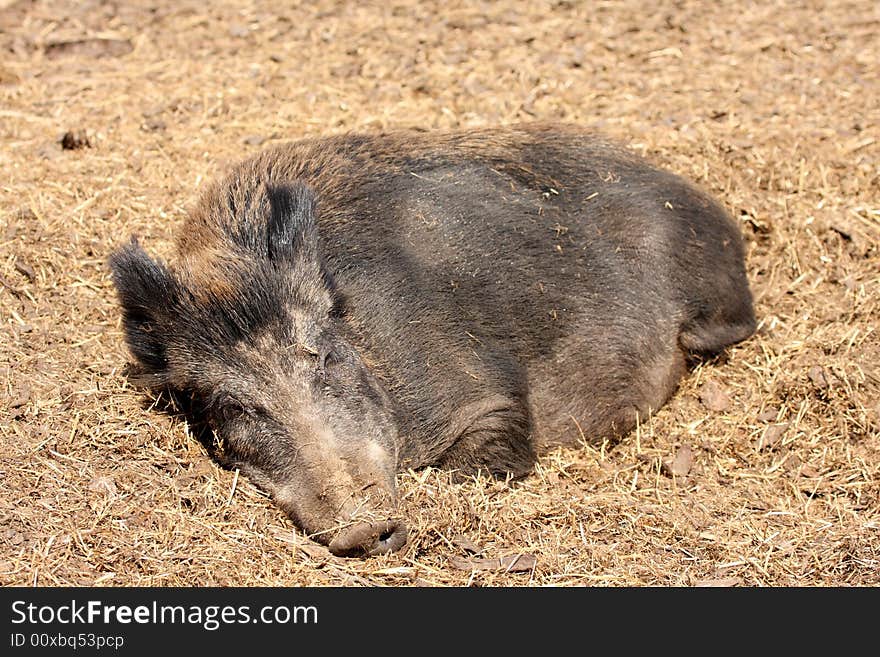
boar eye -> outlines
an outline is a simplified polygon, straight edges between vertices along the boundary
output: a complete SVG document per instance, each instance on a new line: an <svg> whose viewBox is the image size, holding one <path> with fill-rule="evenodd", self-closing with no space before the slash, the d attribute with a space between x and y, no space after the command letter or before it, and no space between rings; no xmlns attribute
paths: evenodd
<svg viewBox="0 0 880 657"><path fill-rule="evenodd" d="M328 347L323 347L318 356L319 368L321 372L325 372L328 367L332 367L339 362L338 361L337 353Z"/></svg>
<svg viewBox="0 0 880 657"><path fill-rule="evenodd" d="M303 351L314 358L318 372L323 375L329 367L330 369L340 361L338 354L330 345L325 343L315 349L305 346L301 347Z"/></svg>
<svg viewBox="0 0 880 657"><path fill-rule="evenodd" d="M233 397L225 394L218 402L218 413L224 422L231 422L241 417L245 412L245 408L238 400Z"/></svg>

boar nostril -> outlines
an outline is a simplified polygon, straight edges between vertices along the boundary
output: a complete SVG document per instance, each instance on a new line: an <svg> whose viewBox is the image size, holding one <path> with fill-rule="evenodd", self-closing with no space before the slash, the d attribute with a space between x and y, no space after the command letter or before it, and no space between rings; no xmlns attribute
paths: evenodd
<svg viewBox="0 0 880 657"><path fill-rule="evenodd" d="M366 557L394 551L401 548L407 541L407 529L405 524L397 519L371 523L367 522L359 522L340 531L330 544L329 549L334 555L346 557Z"/></svg>
<svg viewBox="0 0 880 657"><path fill-rule="evenodd" d="M405 545L407 538L407 528L405 524L399 521L392 521L391 526L378 537L378 541L371 554L376 554L396 551Z"/></svg>

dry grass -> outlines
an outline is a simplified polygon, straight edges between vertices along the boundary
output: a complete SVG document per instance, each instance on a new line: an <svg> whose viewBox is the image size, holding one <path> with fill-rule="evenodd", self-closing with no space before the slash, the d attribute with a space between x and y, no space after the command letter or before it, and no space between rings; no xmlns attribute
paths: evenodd
<svg viewBox="0 0 880 657"><path fill-rule="evenodd" d="M0 301L3 329L0 369L0 583L10 585L771 585L880 585L880 252L880 10L875 2L496 2L310 2L279 11L275 2L62 2L51 0L0 0ZM411 542L402 552L364 561L340 560L303 538L251 483L213 465L183 423L126 383L119 317L105 262L109 251L133 232L163 255L201 183L270 141L354 129L483 125L532 119L567 120L596 126L710 189L742 220L761 328L725 359L698 368L667 407L615 448L560 450L544 456L534 474L515 486L483 480L458 485L434 469L401 475L402 508L411 525ZM537 560L523 572L458 568L473 551L486 560L523 553Z"/></svg>

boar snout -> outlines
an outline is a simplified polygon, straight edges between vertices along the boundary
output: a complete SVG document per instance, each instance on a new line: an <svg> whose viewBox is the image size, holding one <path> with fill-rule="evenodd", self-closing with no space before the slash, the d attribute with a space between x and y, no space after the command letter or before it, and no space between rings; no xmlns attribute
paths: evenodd
<svg viewBox="0 0 880 657"><path fill-rule="evenodd" d="M379 491L376 487L370 486L378 495L355 502L350 499L340 505L338 498L334 500L325 493L310 499L303 499L301 492L294 501L286 490L275 494L275 500L288 514L295 523L303 528L308 537L327 546L334 555L344 557L368 557L398 550L406 544L408 532L405 522L397 516L396 505L391 491Z"/></svg>
<svg viewBox="0 0 880 657"><path fill-rule="evenodd" d="M299 458L309 457L299 462L295 475L296 479L274 490L275 500L305 532L307 536L327 546L334 555L346 557L367 557L397 550L405 545L407 538L407 526L398 516L394 461L386 451L378 449L359 450L345 457L328 449L325 441L321 450L315 443L303 445L299 451Z"/></svg>
<svg viewBox="0 0 880 657"><path fill-rule="evenodd" d="M352 557L372 556L388 552L396 551L405 545L407 538L407 528L404 522L396 519L384 520L386 521L372 522L361 521L340 530L328 545L329 549L335 556Z"/></svg>

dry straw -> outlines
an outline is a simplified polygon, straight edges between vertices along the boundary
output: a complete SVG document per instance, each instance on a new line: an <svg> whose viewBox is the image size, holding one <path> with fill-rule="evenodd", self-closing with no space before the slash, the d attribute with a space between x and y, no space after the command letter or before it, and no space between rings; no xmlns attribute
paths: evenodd
<svg viewBox="0 0 880 657"><path fill-rule="evenodd" d="M778 3L587 3L455 2L335 3L323 0L280 11L277 3L130 2L86 7L70 1L0 1L0 355L0 584L36 585L875 585L880 584L880 328L880 143L880 12L875 2L824 3L821 11ZM668 406L621 443L544 454L533 475L516 484L481 479L460 484L434 469L401 474L402 508L411 525L411 541L402 552L363 561L338 559L308 540L245 478L215 466L181 420L127 381L119 317L105 262L109 251L133 233L164 256L199 187L242 156L283 138L400 126L437 127L487 125L535 118L591 124L710 189L742 223L761 325L758 334L722 359L698 366Z"/></svg>

